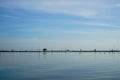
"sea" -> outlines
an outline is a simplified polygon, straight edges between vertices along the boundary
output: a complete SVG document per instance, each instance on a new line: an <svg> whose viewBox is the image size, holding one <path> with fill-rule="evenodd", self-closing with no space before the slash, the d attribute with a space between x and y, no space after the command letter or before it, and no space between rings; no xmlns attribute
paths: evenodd
<svg viewBox="0 0 120 80"><path fill-rule="evenodd" d="M118 52L108 52L85 52L45 52L16 52L1 52L0 55L0 80L120 80L120 53Z"/></svg>

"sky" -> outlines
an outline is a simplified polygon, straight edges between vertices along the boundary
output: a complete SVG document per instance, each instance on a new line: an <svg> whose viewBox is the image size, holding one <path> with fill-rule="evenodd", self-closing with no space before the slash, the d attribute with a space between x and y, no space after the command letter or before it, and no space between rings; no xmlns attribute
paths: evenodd
<svg viewBox="0 0 120 80"><path fill-rule="evenodd" d="M12 50L10 49L25 50L23 49L32 50L37 50L45 48L50 49L120 49L120 0L0 0L0 49L5 49Z"/></svg>

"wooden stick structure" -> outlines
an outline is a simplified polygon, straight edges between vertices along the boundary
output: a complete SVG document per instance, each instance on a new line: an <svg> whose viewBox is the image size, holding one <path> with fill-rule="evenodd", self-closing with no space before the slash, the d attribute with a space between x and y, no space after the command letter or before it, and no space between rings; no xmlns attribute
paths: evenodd
<svg viewBox="0 0 120 80"><path fill-rule="evenodd" d="M15 50L11 49L13 50L0 50L0 52L120 52L120 50L112 50L114 49L110 50L95 50L97 49L91 50L80 50L82 49L78 50L49 50L45 49L41 50Z"/></svg>

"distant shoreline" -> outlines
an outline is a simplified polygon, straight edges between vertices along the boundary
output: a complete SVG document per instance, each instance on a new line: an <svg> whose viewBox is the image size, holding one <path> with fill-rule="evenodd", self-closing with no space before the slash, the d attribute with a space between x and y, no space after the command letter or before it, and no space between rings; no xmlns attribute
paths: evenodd
<svg viewBox="0 0 120 80"><path fill-rule="evenodd" d="M0 52L120 52L120 50L49 50L43 51L31 50L20 50L22 51L16 50L0 50Z"/></svg>

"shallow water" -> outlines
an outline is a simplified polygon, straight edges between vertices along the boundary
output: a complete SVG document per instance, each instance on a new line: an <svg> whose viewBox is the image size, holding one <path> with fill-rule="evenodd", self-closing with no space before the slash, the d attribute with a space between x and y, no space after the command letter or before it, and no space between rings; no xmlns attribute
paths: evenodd
<svg viewBox="0 0 120 80"><path fill-rule="evenodd" d="M120 53L0 53L0 80L120 80Z"/></svg>

